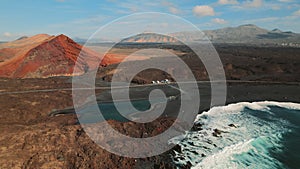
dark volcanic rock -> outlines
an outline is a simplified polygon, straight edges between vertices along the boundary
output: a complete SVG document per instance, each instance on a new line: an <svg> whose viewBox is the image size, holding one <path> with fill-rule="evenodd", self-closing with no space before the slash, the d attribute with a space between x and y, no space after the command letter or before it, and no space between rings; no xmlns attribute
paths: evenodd
<svg viewBox="0 0 300 169"><path fill-rule="evenodd" d="M230 124L227 126L237 128L237 126L233 124Z"/></svg>
<svg viewBox="0 0 300 169"><path fill-rule="evenodd" d="M194 124L191 130L192 131L197 131L202 130L202 124L198 123Z"/></svg>
<svg viewBox="0 0 300 169"><path fill-rule="evenodd" d="M221 137L221 134L225 132L224 131L217 129L212 130L215 131L211 134L216 137Z"/></svg>

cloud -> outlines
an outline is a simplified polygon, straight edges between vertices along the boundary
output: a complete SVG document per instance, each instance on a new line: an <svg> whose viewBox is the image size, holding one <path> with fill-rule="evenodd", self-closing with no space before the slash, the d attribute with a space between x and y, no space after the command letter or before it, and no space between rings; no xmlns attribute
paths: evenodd
<svg viewBox="0 0 300 169"><path fill-rule="evenodd" d="M275 4L270 6L272 10L280 10L282 8L278 5Z"/></svg>
<svg viewBox="0 0 300 169"><path fill-rule="evenodd" d="M11 34L12 33L6 32L2 35L5 37L11 37L13 35Z"/></svg>
<svg viewBox="0 0 300 169"><path fill-rule="evenodd" d="M293 15L296 16L300 16L300 10L298 10L294 12Z"/></svg>
<svg viewBox="0 0 300 169"><path fill-rule="evenodd" d="M169 11L173 14L177 14L181 13L180 10L175 7L169 7Z"/></svg>
<svg viewBox="0 0 300 169"><path fill-rule="evenodd" d="M281 19L280 17L264 17L266 18L261 18L246 20L242 21L242 24L246 24L253 23L251 24L256 24L260 23L258 24L265 23L272 23Z"/></svg>
<svg viewBox="0 0 300 169"><path fill-rule="evenodd" d="M215 14L215 12L213 8L209 6L205 5L201 6L195 6L193 9L194 16L195 15L200 17L207 16L214 16Z"/></svg>
<svg viewBox="0 0 300 169"><path fill-rule="evenodd" d="M297 12L296 10L291 17L299 17L300 15L300 8Z"/></svg>
<svg viewBox="0 0 300 169"><path fill-rule="evenodd" d="M262 1L264 0L253 0L249 1L246 1L243 6L245 7L254 8L258 8L262 6L264 2Z"/></svg>
<svg viewBox="0 0 300 169"><path fill-rule="evenodd" d="M162 1L162 3L160 3L164 6L168 7L169 12L173 14L178 14L182 12L172 3L167 1Z"/></svg>
<svg viewBox="0 0 300 169"><path fill-rule="evenodd" d="M237 5L235 5L231 8L238 11L245 10L253 8L259 8L263 6L264 4L264 0L246 0L241 3ZM271 10L273 7L274 6L271 6ZM274 10L277 8L275 7L273 10Z"/></svg>
<svg viewBox="0 0 300 169"><path fill-rule="evenodd" d="M288 3L289 2L293 2L295 0L277 0L280 2Z"/></svg>
<svg viewBox="0 0 300 169"><path fill-rule="evenodd" d="M105 20L106 22L107 16L101 15L103 16L96 15L98 16L88 17L90 18L78 19L74 20L69 23L72 24L77 24L79 25L86 24L95 23L93 24L103 23Z"/></svg>
<svg viewBox="0 0 300 169"><path fill-rule="evenodd" d="M236 0L218 0L218 4L224 5L231 4L236 4L240 3Z"/></svg>
<svg viewBox="0 0 300 169"><path fill-rule="evenodd" d="M171 7L169 6L174 6L174 4L168 1L165 0L160 3L164 6Z"/></svg>
<svg viewBox="0 0 300 169"><path fill-rule="evenodd" d="M218 24L225 24L229 23L225 20L220 18L216 18L212 19L212 22Z"/></svg>

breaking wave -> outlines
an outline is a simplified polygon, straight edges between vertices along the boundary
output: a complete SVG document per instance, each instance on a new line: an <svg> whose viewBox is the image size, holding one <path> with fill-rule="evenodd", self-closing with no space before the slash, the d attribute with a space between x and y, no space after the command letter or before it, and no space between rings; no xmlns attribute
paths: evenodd
<svg viewBox="0 0 300 169"><path fill-rule="evenodd" d="M178 142L177 138L173 138L169 143L179 144L181 150L176 150L173 159L178 167L189 166L193 168L258 168L262 169L267 168L297 168L300 164L299 160L300 158L300 146L298 145L300 141L300 104L294 103L285 103L265 101L266 102L243 102L220 107L215 107L197 116L194 129L188 133L187 137L183 141Z"/></svg>

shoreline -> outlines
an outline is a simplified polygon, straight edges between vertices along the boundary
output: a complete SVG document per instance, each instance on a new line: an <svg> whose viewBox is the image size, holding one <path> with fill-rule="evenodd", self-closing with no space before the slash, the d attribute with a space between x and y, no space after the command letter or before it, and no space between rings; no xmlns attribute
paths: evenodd
<svg viewBox="0 0 300 169"><path fill-rule="evenodd" d="M95 161L102 161L106 159L107 165L101 164L98 166L112 166L110 167L122 166L126 168L157 166L165 166L165 168L175 168L172 164L170 157L174 150L178 150L177 145L171 150L163 154L145 159L135 159L122 157L112 154L101 148L92 141L90 139L78 123L77 116L73 114L68 114L56 116L48 116L53 109L62 110L73 105L71 90L56 90L54 91L49 91L30 93L10 93L0 95L0 100L3 104L0 122L1 134L0 147L7 147L0 150L2 157L0 161L0 166L4 166L4 168L20 168L25 165L35 168L39 168L39 158L50 155L48 160L57 164L61 164L56 159L61 159L65 167L74 165L73 161L80 160L86 167ZM300 84L274 84L267 83L263 84L247 83L233 83L229 82L227 88L227 97L226 104L241 102L270 101L289 102L300 103L300 88ZM172 120L167 118L156 120L153 124L147 125L138 125L137 128L131 128L136 124L129 122L119 122L111 120L107 121L117 130L122 131L126 128L126 134L142 137L160 134L156 129L160 126L165 129L163 124L172 124ZM200 112L206 111L210 109L210 99L209 95L210 87L207 83L201 83L199 90L202 95ZM154 87L148 87L148 90L141 90L141 88L134 88L136 92L135 98L146 98L140 96L147 95L147 91ZM24 82L21 87L8 89L9 91L23 89L30 90L34 88ZM101 100L109 99L109 93L104 97L98 98ZM47 80L44 85L39 83L39 87L47 87ZM170 106L167 111L171 111L177 107ZM105 90L96 90L96 93L104 93ZM71 86L63 84L64 88L68 88ZM90 156L86 154L99 154ZM56 89L61 85L55 85ZM29 160L34 161L27 164ZM166 86L158 86L162 88ZM78 154L81 156L79 159Z"/></svg>
<svg viewBox="0 0 300 169"><path fill-rule="evenodd" d="M227 80L227 93L225 105L233 103L244 102L267 101L289 102L293 102L300 103L300 97L295 93L300 93L300 82L283 82L261 81L245 81ZM135 93L130 97L130 101L136 101L147 100L149 95L149 91L156 89L160 89L166 91L169 86L176 90L176 88L172 87L174 83L169 84L158 84L136 85L130 87L131 91ZM209 110L212 107L209 103L211 99L209 95L210 91L210 85L209 81L202 81L198 83L198 84L201 97L203 103L199 103L202 105L198 113ZM62 92L60 91L68 92L72 92L72 88L60 88L55 89L38 89L22 91L9 91L11 92L3 91L0 92L0 97L3 97L11 95L25 95L33 93L37 93ZM110 87L100 87L97 89L96 87L97 104L108 104L113 103L110 93L104 94L109 91ZM57 109L49 112L48 115L52 117L53 116L61 114L73 114L75 109L71 105L61 109ZM174 93L167 96L167 97L174 96L179 94L172 91ZM121 99L116 102L126 102L129 100ZM124 87L120 86L115 89L121 91ZM81 90L91 90L86 88L87 89L78 89ZM222 105L212 105L215 106L224 106ZM219 83L216 80L215 83Z"/></svg>

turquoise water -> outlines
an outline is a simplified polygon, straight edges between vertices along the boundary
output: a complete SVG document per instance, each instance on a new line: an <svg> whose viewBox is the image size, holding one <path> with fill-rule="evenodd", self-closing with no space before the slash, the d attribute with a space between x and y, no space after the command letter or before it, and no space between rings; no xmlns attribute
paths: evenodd
<svg viewBox="0 0 300 169"><path fill-rule="evenodd" d="M251 143L254 149L240 154L236 154L233 156L236 162L245 167L251 166L254 162L259 164L265 168L300 168L300 144L300 110L296 110L284 108L276 106L269 106L269 111L273 113L264 113L264 111L254 110L247 108L244 109L243 112L247 113L267 123L273 123L279 120L283 120L287 122L281 126L289 130L283 133L278 133L273 135L257 137Z"/></svg>
<svg viewBox="0 0 300 169"><path fill-rule="evenodd" d="M81 110L78 114L80 115L79 120L80 118L80 123L93 123L100 122L104 120L114 120L122 122L125 122L130 121L129 120L120 114L116 107L116 104L122 110L122 114L129 115L134 113L146 111L150 109L151 107L149 100L145 99L141 99L143 100L125 101L121 101L112 103L112 102L105 103L101 103L97 105L91 105ZM153 104L157 104L166 102L168 101L164 98L157 98L153 103ZM103 117L102 117L98 111L95 110L99 109Z"/></svg>
<svg viewBox="0 0 300 169"><path fill-rule="evenodd" d="M277 150L270 149L270 153L272 156L283 164L284 164L285 168L300 168L300 110L297 110L282 108L276 106L272 106L270 107L270 111L275 113L274 114L275 118L284 119L288 121L289 122L285 127L289 129L290 129L290 131L283 134L283 139L279 141L282 146L280 150L281 151L275 151Z"/></svg>
<svg viewBox="0 0 300 169"><path fill-rule="evenodd" d="M186 138L178 144L182 147L182 152L175 152L174 161L179 168L190 162L194 168L250 168L269 169L278 168L295 169L300 168L300 104L271 102L264 102L248 103L244 102L221 107L214 108L198 116L195 123L202 125L202 130L190 132ZM224 132L218 137L212 136L215 128ZM230 127L229 124L233 124L238 127ZM177 142L176 137L170 142Z"/></svg>
<svg viewBox="0 0 300 169"><path fill-rule="evenodd" d="M183 141L179 142L176 137L169 142L180 144L181 152L175 152L174 161L179 168L189 163L195 168L249 168L270 169L277 168L296 169L300 167L300 104L290 103L268 102L258 102L250 103L245 102L214 108L197 116L194 124L201 124L202 130L196 131L191 131ZM129 121L119 113L115 106L117 103L121 108L124 114L129 114L136 113L136 109L139 111L148 111L151 107L149 100L137 100L129 102L129 101L113 103L104 103L94 106L90 106L81 110L80 117L80 122L89 123L93 123L111 119L121 121ZM213 136L214 129L218 129L222 131L221 135L218 137ZM98 112L94 112L95 108L99 108L104 118L100 116ZM157 99L156 103L161 103L167 100ZM232 123L237 127L229 127ZM132 104L135 109L127 105Z"/></svg>

